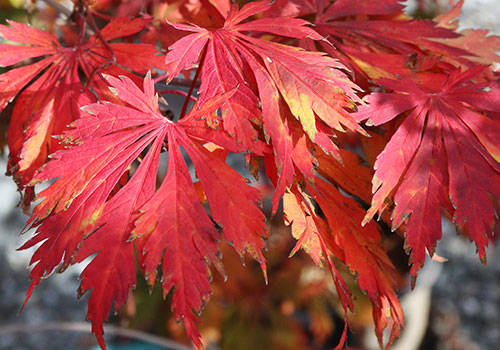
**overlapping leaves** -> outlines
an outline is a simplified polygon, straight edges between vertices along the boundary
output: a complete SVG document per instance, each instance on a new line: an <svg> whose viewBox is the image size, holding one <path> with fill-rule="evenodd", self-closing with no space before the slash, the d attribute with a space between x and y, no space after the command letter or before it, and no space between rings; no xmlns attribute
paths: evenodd
<svg viewBox="0 0 500 350"><path fill-rule="evenodd" d="M449 213L455 223L476 242L481 258L492 235L497 198L500 194L499 96L498 74L463 57L472 55L461 47L467 40L431 21L414 21L402 13L402 5L396 0L323 2L295 0L282 9L265 1L251 2L240 8L225 1L197 2L181 23L168 24L181 33L166 55L167 82L189 70L200 80L199 99L191 111L175 122L162 115L150 75L143 82L123 67L145 74L152 66L161 66L154 46L108 42L141 31L150 20L113 19L100 33L106 44L96 35L84 43L84 37L64 32L69 47L63 47L53 35L14 22L0 28L0 34L6 39L26 45L1 44L0 65L9 66L27 59L44 57L34 63L0 75L0 110L17 96L9 138L11 151L10 170L26 190L43 181L57 179L40 194L30 222L37 232L22 248L38 247L31 261L33 267L28 297L46 274L94 256L82 274L80 294L90 291L88 318L101 346L105 347L102 326L113 304L118 311L136 282L135 254L149 286L161 283L164 294L172 293L172 309L197 347L202 345L197 325L200 311L210 296L210 265L224 274L218 250L219 239L229 241L242 258L246 253L259 262L265 274L264 239L267 235L264 215L259 208L260 192L224 162L228 152L244 152L255 175L263 168L275 189L272 212L276 212L282 195L285 218L298 242L292 254L302 247L318 265L328 265L346 314L353 309L352 296L334 263L334 257L348 266L373 304L373 316L381 346L384 328L391 329L389 344L398 336L404 320L396 294L395 270L381 244L380 226L369 220L378 212L391 211L393 228L405 230L413 277L441 235L441 209ZM361 157L341 149L331 141L336 133L346 131L369 135L356 122L366 120L373 138L363 144L385 150L376 158L374 175ZM472 49L476 62L487 63L495 55L481 47ZM365 97L366 107L357 96L357 85L378 91ZM304 19L278 16L283 11L290 15L314 15L315 28ZM160 154L169 154L166 175L159 171ZM366 162L373 164L377 151L365 149ZM372 203L366 216L362 205ZM191 7L182 2L180 13ZM373 174L373 199L369 186ZM332 57L316 52L319 47ZM195 18L196 24L185 24Z"/></svg>
<svg viewBox="0 0 500 350"><path fill-rule="evenodd" d="M199 347L200 336L195 326L197 314L210 295L207 262L218 266L217 243L220 237L214 222L223 227L223 235L240 253L249 252L266 267L261 251L266 230L264 218L257 205L260 200L259 191L247 185L243 178L222 161L213 155L188 134L190 121L210 114L229 95L223 95L200 109L196 109L179 123L173 123L159 112L153 82L147 77L142 92L130 79L107 77L113 92L130 106L105 103L86 106L84 115L73 124L74 129L64 132L64 140L78 145L54 154L53 159L37 173L31 183L57 178L55 182L37 197L43 200L35 209L31 220L37 228L36 235L21 248L28 248L42 242L33 256L32 283L28 293L28 297L43 276L49 274L62 262L62 267L85 259L93 254L98 253L82 274L81 293L91 289L88 316L100 343L104 347L102 325L114 300L115 309L119 309L126 299L129 289L135 285L134 241L139 248L139 256L146 278L154 285L158 264L162 265L162 283L165 294L174 289L172 306L178 318L183 318L188 334ZM179 146L183 147L194 164L211 209L211 219L199 201L187 166L181 155ZM156 181L159 159L165 141L169 146L169 162L167 174L160 187L156 192ZM122 188L118 182L125 173L129 181Z"/></svg>
<svg viewBox="0 0 500 350"><path fill-rule="evenodd" d="M498 136L500 131L498 121L488 114L500 112L500 86L498 81L474 82L475 77L480 79L485 66L478 66L463 72L458 68L449 75L435 75L432 85L418 85L406 76L398 80L379 80L381 84L395 93L375 93L367 97L370 106L361 108L356 117L360 120L368 119L369 125L382 125L404 112L408 114L376 161L373 182L374 196L364 224L377 213L381 214L390 204L389 199L393 197L395 208L392 214L393 229L397 228L409 217L406 229L406 242L411 251L410 260L413 264L411 273L415 276L419 268L424 262L426 251L433 253L436 243L441 237L441 208L445 209L453 216L453 220L460 228L465 229L469 236L476 244L481 258L485 259L485 249L492 234L495 213L493 196L500 196L500 145Z"/></svg>
<svg viewBox="0 0 500 350"><path fill-rule="evenodd" d="M236 87L236 92L223 108L221 122L224 129L232 135L249 151L254 151L254 144L259 137L258 126L262 124L267 138L272 142L279 179L273 205L276 209L279 197L287 185L292 183L294 174L294 161L292 153L294 146L290 124L295 122L287 117L291 114L299 121L310 140L330 152L337 152L328 137L332 132L324 133L325 126L330 130L351 130L364 133L345 109L353 106L353 101L358 100L354 92L355 86L340 69L345 68L336 61L319 53L264 40L248 34L261 32L299 39L323 40L322 36L308 26L306 21L292 18L274 19L265 18L242 22L248 18L269 8L270 4L266 1L248 3L239 10L235 7L228 13L223 27L212 31L200 27L184 25L174 25L177 29L194 32L173 44L166 59L170 79L197 63L202 65L200 93L200 102ZM251 81L256 86L252 89Z"/></svg>
<svg viewBox="0 0 500 350"><path fill-rule="evenodd" d="M85 41L83 29L80 35L71 31L66 31L66 47L62 45L54 35L24 24L10 21L10 26L0 25L0 35L5 39L22 45L0 44L0 66L5 67L33 58L42 58L34 63L10 70L6 73L0 75L0 111L17 96L15 106L12 113L8 139L10 154L8 172L13 174L21 189L25 187L36 170L47 161L47 156L59 149L59 142L51 136L61 134L65 127L79 117L79 108L95 101L95 97L91 90L101 97L108 95L106 86L97 75L98 72L131 75L124 66L143 74L153 67L161 67L162 63L155 47L147 44L113 43L104 45L96 34ZM101 32L102 38L107 41L137 33L143 29L149 20L120 18L110 22ZM85 79L79 78L82 71ZM116 65L111 59L116 59ZM33 199L28 196L27 201Z"/></svg>

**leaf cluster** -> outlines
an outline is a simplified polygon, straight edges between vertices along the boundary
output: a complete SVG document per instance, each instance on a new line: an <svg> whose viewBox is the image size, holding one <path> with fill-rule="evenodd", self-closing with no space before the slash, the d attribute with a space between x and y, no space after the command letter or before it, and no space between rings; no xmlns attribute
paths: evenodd
<svg viewBox="0 0 500 350"><path fill-rule="evenodd" d="M448 13L430 20L417 20L405 14L399 0L295 0L257 1L236 5L227 0L155 1L80 1L64 24L45 31L12 20L0 27L0 66L8 68L0 77L0 109L10 116L7 144L10 151L8 169L23 195L23 208L32 215L27 224L35 233L20 249L35 247L27 301L43 277L93 257L81 276L80 295L90 291L87 317L102 348L106 348L102 326L112 306L119 311L136 283L136 261L150 288L159 282L165 296L172 292L172 310L197 348L203 347L198 327L199 314L211 296L211 265L225 276L218 244L226 240L243 259L248 255L259 263L266 279L265 247L269 232L261 202L266 193L271 193L271 216L282 206L283 217L297 243L290 255L302 248L317 265L328 267L346 315L354 309L353 296L333 261L344 263L372 302L375 330L382 347L384 328L390 331L389 346L399 335L405 321L396 293L397 273L380 240L384 226L404 237L414 282L427 254L432 256L441 234L441 214L450 218L462 234L475 242L481 259L486 260L486 246L494 240L500 191L500 83L493 64L498 63L499 39L477 29L457 33L456 18L464 1L459 1ZM225 162L237 152L244 155L253 184ZM180 95L185 101L177 113L168 103ZM37 194L37 184L53 181ZM338 349L345 343L348 320ZM378 213L379 222L371 220Z"/></svg>

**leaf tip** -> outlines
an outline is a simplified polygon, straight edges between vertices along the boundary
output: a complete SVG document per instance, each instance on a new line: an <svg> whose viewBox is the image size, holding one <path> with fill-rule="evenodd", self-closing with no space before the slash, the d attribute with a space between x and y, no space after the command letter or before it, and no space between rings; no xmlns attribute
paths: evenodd
<svg viewBox="0 0 500 350"><path fill-rule="evenodd" d="M108 88L113 95L118 96L118 93L116 88L112 87L108 87Z"/></svg>

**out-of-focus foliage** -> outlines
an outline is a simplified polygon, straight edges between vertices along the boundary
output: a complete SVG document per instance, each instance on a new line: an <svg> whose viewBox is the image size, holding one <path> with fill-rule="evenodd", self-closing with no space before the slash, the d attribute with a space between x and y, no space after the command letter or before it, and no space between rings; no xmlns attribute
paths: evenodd
<svg viewBox="0 0 500 350"><path fill-rule="evenodd" d="M268 243L268 285L263 279L259 264L248 259L243 266L240 258L227 244L221 247L227 279L218 273L214 273L212 299L203 312L200 332L208 346L212 343L224 350L252 350L257 348L297 350L306 349L331 349L338 343L342 333L344 313L335 291L335 287L327 271L316 266L306 254L299 252L293 258L289 258L289 253L294 244L286 226L281 225L277 217L270 225L271 237ZM156 287L150 291L144 283L140 283L118 317L118 321L121 325L164 335L180 341L186 341L186 336L182 326L177 322L170 310L171 297L163 300L160 288ZM355 295L356 313L349 316L352 335L349 342L351 346L361 346L359 335L372 328L370 299L356 285L347 268L340 271ZM395 254L400 251L402 242L398 236L389 232L384 235L383 244ZM400 264L400 280L403 285L407 261L407 257L403 255L394 256L396 263Z"/></svg>

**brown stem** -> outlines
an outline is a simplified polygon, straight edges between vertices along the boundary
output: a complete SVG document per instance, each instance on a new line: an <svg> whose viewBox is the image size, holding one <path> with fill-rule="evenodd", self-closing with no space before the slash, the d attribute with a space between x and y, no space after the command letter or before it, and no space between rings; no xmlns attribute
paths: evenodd
<svg viewBox="0 0 500 350"><path fill-rule="evenodd" d="M110 21L114 19L115 17L104 14L99 12L100 11L94 10L92 8L91 13L95 16L105 20Z"/></svg>
<svg viewBox="0 0 500 350"><path fill-rule="evenodd" d="M116 58L114 50L113 50L109 44L102 35L94 20L94 19L88 5L88 0L81 0L85 8L86 12L86 18L90 25L94 30L96 35L100 41L101 41L105 48L109 51L112 56L111 59L113 64L117 63L116 62Z"/></svg>
<svg viewBox="0 0 500 350"><path fill-rule="evenodd" d="M190 87L193 82L192 80L183 78L174 78L170 81L169 85L179 86L183 86ZM195 88L197 88L201 85L200 84L199 82L195 82Z"/></svg>
<svg viewBox="0 0 500 350"><path fill-rule="evenodd" d="M194 102L196 102L198 99L192 95L190 96L187 95L189 94L183 91L173 89L169 89L165 88L166 89L158 89L157 92L164 94L174 94L179 95L184 97L189 98Z"/></svg>
<svg viewBox="0 0 500 350"><path fill-rule="evenodd" d="M185 115L186 114L190 99L190 95L191 96L202 70L203 65L205 58L207 50L205 46L202 52L199 65L196 72L191 84L190 88L188 92L188 97L185 101L183 107L181 111L180 118L178 119L182 119Z"/></svg>
<svg viewBox="0 0 500 350"><path fill-rule="evenodd" d="M176 78L178 77L171 79L168 85L183 86L190 87L193 81L189 79L181 78ZM167 78L167 73L163 73L163 74L157 76L154 80L155 83L158 83ZM196 82L195 85L196 89L200 85L199 82Z"/></svg>

